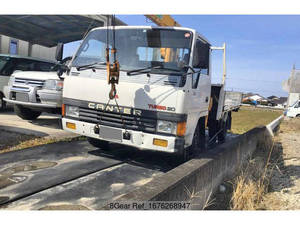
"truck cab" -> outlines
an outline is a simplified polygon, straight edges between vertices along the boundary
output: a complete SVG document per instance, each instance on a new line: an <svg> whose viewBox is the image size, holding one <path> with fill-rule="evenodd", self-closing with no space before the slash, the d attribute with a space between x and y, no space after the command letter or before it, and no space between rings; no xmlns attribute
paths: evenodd
<svg viewBox="0 0 300 225"><path fill-rule="evenodd" d="M211 65L210 60L211 46L207 39L192 29L180 27L121 26L119 27L95 28L87 35L72 60L69 73L64 80L63 99L63 113L62 124L64 130L87 136L90 143L105 150L110 142L132 146L142 150L150 150L178 154L186 158L189 152L197 152L205 148L205 126L211 127L209 136L214 140L223 135L227 127L226 119L230 117L229 111L224 111L224 100L225 96L224 83L211 86ZM105 48L111 48L115 44L117 51L117 60L120 65L119 82L116 86L116 94L114 99L108 98L111 87L107 82L107 70ZM208 116L210 110L214 111Z"/></svg>

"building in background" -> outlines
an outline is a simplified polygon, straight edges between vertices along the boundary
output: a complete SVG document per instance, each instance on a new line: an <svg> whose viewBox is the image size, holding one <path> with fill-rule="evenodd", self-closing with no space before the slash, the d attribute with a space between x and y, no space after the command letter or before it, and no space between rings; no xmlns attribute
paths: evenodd
<svg viewBox="0 0 300 225"><path fill-rule="evenodd" d="M108 25L111 25L112 19L110 15L0 15L0 54L10 54L34 57L42 59L54 60L55 58L56 47L59 42L66 43L81 40L87 33L91 29ZM115 21L115 25L127 25L116 18Z"/></svg>
<svg viewBox="0 0 300 225"><path fill-rule="evenodd" d="M30 44L32 43L4 35L3 36L0 32L0 54L10 54L17 55L34 57L44 59L51 60L55 60L55 57L56 47L46 47L41 45L35 44Z"/></svg>
<svg viewBox="0 0 300 225"><path fill-rule="evenodd" d="M289 94L287 101L287 107L294 105L300 98L300 70L295 68L295 64L292 69L291 74L288 80L284 81L282 86L283 88L283 90L287 91Z"/></svg>

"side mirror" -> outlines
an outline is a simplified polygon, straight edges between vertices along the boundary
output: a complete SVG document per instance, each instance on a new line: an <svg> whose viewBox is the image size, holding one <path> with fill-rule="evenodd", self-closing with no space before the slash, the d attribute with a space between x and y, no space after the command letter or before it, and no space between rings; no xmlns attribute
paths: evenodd
<svg viewBox="0 0 300 225"><path fill-rule="evenodd" d="M61 60L62 62L63 54L63 50L64 44L62 43L58 43L56 50L55 59L60 62Z"/></svg>
<svg viewBox="0 0 300 225"><path fill-rule="evenodd" d="M58 67L57 72L58 77L62 80L63 80L62 76L65 72L69 73L70 69L67 64L69 63L66 63L72 59L72 57L70 56L68 57L67 57L62 60L60 60L60 61L56 66Z"/></svg>

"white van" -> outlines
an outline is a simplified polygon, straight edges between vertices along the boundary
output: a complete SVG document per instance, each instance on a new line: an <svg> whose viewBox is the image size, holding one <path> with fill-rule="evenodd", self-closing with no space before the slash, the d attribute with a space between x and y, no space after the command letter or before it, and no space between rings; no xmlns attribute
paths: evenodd
<svg viewBox="0 0 300 225"><path fill-rule="evenodd" d="M19 71L50 71L52 67L56 64L54 61L44 60L35 58L16 55L0 54L0 109L1 109L5 108L6 104L7 103L3 100L4 96L4 87L8 84L10 77L14 72Z"/></svg>
<svg viewBox="0 0 300 225"><path fill-rule="evenodd" d="M288 107L288 108L284 113L285 116L293 118L296 117L300 117L300 100L299 100L297 101L293 104L294 105Z"/></svg>

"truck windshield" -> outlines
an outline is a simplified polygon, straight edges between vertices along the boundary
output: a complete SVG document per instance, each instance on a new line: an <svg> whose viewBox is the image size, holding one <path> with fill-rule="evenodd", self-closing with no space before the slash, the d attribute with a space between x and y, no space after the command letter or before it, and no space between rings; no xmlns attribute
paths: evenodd
<svg viewBox="0 0 300 225"><path fill-rule="evenodd" d="M187 69L185 65L188 65L190 56L190 52L192 40L192 33L189 31L169 29L147 28L141 28L129 29L124 28L115 30L115 44L117 51L117 60L119 61L121 70L127 71L150 67L155 67L156 72L168 74L178 70L178 73L186 72ZM83 42L78 51L72 64L73 67L78 67L99 62L106 62L105 51L107 44L107 29L99 29L90 32ZM109 46L111 49L113 41L112 31L110 28L109 33ZM157 69L159 65L161 69ZM113 60L111 56L111 63ZM167 69L174 69L173 71Z"/></svg>

